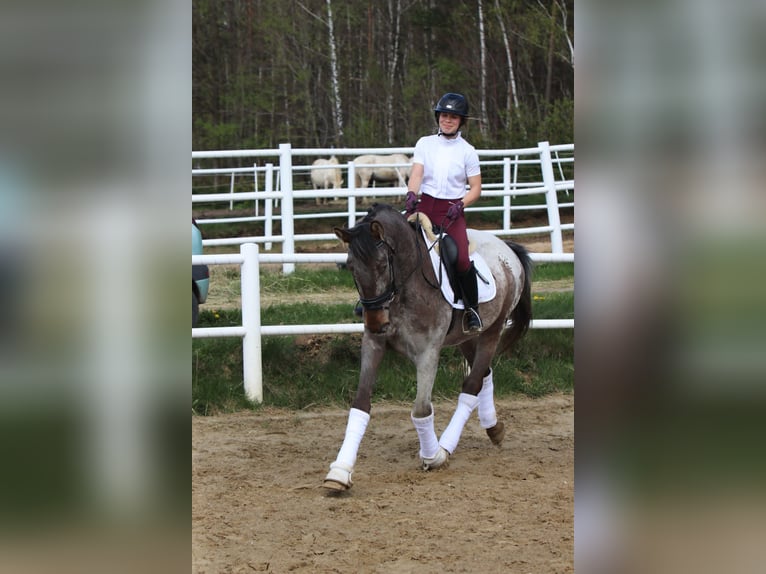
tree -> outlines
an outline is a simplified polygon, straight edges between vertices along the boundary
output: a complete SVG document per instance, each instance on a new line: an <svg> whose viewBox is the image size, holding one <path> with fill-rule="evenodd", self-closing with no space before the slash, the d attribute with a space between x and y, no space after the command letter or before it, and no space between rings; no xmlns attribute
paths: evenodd
<svg viewBox="0 0 766 574"><path fill-rule="evenodd" d="M328 17L327 21L328 33L328 38L330 50L330 56L332 75L333 100L334 104L333 109L333 120L336 130L336 136L335 140L337 145L340 145L343 137L343 128L342 105L340 93L338 74L338 63L336 51L336 44L333 29L333 20L331 0L327 0L327 11Z"/></svg>
<svg viewBox="0 0 766 574"><path fill-rule="evenodd" d="M440 95L449 90L464 93L479 117L479 145L525 146L541 137L555 141L571 137L574 53L573 38L573 0L540 0L530 3L517 0L476 0L447 4L433 0L295 0L193 0L193 145L195 149L274 147L285 140L302 147L409 145L436 127L430 110ZM469 123L468 136L474 137Z"/></svg>

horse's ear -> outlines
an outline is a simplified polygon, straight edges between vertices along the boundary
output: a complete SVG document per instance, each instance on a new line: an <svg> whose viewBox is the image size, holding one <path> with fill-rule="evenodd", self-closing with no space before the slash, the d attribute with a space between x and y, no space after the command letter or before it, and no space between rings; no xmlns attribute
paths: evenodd
<svg viewBox="0 0 766 574"><path fill-rule="evenodd" d="M377 221L373 221L370 225L370 230L373 237L377 241L382 241L384 237L384 232L383 225Z"/></svg>
<svg viewBox="0 0 766 574"><path fill-rule="evenodd" d="M347 244L351 242L351 237L349 233L346 229L335 227L333 230L336 236L342 241Z"/></svg>

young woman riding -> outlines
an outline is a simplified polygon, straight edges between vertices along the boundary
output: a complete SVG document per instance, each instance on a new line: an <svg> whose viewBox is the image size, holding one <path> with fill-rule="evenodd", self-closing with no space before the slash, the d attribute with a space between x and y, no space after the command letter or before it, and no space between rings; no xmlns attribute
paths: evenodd
<svg viewBox="0 0 766 574"><path fill-rule="evenodd" d="M455 240L458 250L457 268L459 284L465 309L463 331L467 333L481 332L483 328L478 309L478 288L475 268L469 258L464 208L477 201L481 193L481 174L478 155L474 147L463 138L460 130L467 120L469 106L465 97L456 93L445 93L433 109L438 127L437 134L421 137L416 144L405 204L406 216L418 211L428 216L434 225L440 226Z"/></svg>

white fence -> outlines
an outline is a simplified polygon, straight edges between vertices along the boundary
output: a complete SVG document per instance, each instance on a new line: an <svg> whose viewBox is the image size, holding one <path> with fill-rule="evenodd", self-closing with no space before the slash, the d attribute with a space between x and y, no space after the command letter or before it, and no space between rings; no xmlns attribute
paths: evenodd
<svg viewBox="0 0 766 574"><path fill-rule="evenodd" d="M199 225L227 222L259 221L264 223L264 235L204 240L204 246L239 245L249 242L264 244L265 250L270 251L274 242L282 243L282 255L289 256L295 253L295 243L299 241L333 240L334 234L296 234L294 223L298 219L344 217L350 227L363 212L357 211L357 198L384 197L401 200L407 190L403 187L356 188L356 170L359 166L350 160L337 166L345 171L346 186L340 189L319 190L295 188L294 180L298 176L311 174L311 165L294 163L296 158L328 156L352 157L367 154L411 154L415 148L381 148L293 149L290 144L281 144L278 149L192 152L192 161L198 165L207 160L255 158L265 160L265 164L242 167L209 168L197 167L192 170L192 177L227 177L229 181L229 193L192 193L192 204L228 203L231 210L236 202L253 202L253 215L212 219L197 219ZM477 150L484 172L502 165L502 176L494 181L482 177L482 197L503 197L503 206L480 206L467 208L467 212L502 211L503 225L491 233L504 236L549 233L552 253L563 253L562 230L574 230L574 223L561 224L559 212L562 207L573 207L573 202L559 203L558 192L563 190L568 194L574 190L574 179L564 172L573 172L574 144L552 145L541 141L536 148L500 150ZM295 214L294 200L336 197L346 199L344 211ZM547 213L548 225L533 227L512 227L511 212L532 209L543 210ZM512 199L520 195L542 195L545 202L537 205L512 205ZM244 177L252 180L252 191L235 191L235 182ZM291 273L294 269L294 263L284 262L284 273ZM281 234L275 236L272 231L276 221L281 224ZM275 213L275 202L279 202L279 213ZM401 168L405 164L390 164ZM263 202L263 215L259 212Z"/></svg>
<svg viewBox="0 0 766 574"><path fill-rule="evenodd" d="M293 254L289 256L276 254L259 254L258 246L252 242L240 245L240 254L200 255L192 255L192 263L212 265L221 264L239 264L241 268L241 300L242 326L192 328L192 338L219 337L242 337L243 345L243 372L245 393L250 400L261 403L263 399L262 370L262 336L332 333L361 333L364 329L363 323L337 324L283 325L265 326L261 324L260 285L260 263L341 263L346 261L347 254ZM556 319L554 320L533 320L530 328L574 328L574 319ZM546 254L531 254L532 259L537 262L574 262L574 254Z"/></svg>
<svg viewBox="0 0 766 574"><path fill-rule="evenodd" d="M290 144L281 144L279 150L255 150L192 152L192 160L211 158L279 157L279 166L267 162L264 166L220 168L194 168L192 176L225 175L230 178L230 193L192 194L192 203L227 202L233 208L234 202L254 201L254 216L214 219L197 219L198 224L250 221L264 221L264 234L260 236L204 240L203 245L240 245L239 254L192 255L192 264L236 264L241 266L241 296L242 326L192 328L192 338L241 337L243 348L243 373L245 393L250 400L262 403L262 336L277 335L362 333L364 329L363 323L265 326L261 324L260 285L260 263L282 263L284 273L293 273L295 263L345 263L347 254L295 254L295 241L334 240L335 234L295 235L294 224L294 199L347 197L347 210L336 213L307 214L302 217L345 217L351 227L362 213L356 211L356 198L371 196L403 196L407 189L399 187L358 189L355 185L355 166L352 160L345 165L348 185L344 188L325 190L294 190L293 174L310 170L310 166L293 166L293 156L413 153L413 148L292 149ZM502 207L468 208L466 211L499 210L503 212L503 228L488 231L497 235L550 234L552 253L530 253L534 262L574 262L574 253L564 253L562 230L574 230L574 224L560 224L559 208L572 207L574 203L558 203L558 191L574 191L574 180L565 176L564 164L574 163L573 144L554 146L542 141L537 148L510 150L478 150L482 165L502 165L502 180L495 182L482 180L482 197L503 196ZM545 209L548 219L548 226L511 228L511 210ZM530 328L574 328L574 319L532 320ZM545 205L512 206L512 197L524 194L544 194ZM235 192L235 177L253 177L254 192ZM282 254L259 253L258 243L263 243L266 250L270 250L273 242L282 242ZM521 176L522 170L531 167L539 170L540 179ZM274 221L281 222L281 235L272 235ZM280 201L280 215L274 215L274 204ZM263 175L263 191L259 189L259 173ZM263 202L265 214L259 215L259 202Z"/></svg>

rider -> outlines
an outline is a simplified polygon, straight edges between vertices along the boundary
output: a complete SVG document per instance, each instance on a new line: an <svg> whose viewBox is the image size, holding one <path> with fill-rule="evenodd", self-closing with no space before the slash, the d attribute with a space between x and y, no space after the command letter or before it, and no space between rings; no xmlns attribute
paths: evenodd
<svg viewBox="0 0 766 574"><path fill-rule="evenodd" d="M425 213L435 225L442 226L455 241L458 249L457 274L465 310L463 329L464 333L480 332L483 328L478 311L478 287L475 267L469 258L464 208L477 201L481 193L481 176L478 155L473 146L463 139L460 129L466 122L469 108L465 96L455 93L445 93L433 109L439 131L434 135L421 137L416 144L405 204L405 209L408 216L416 211ZM466 181L469 189L466 193Z"/></svg>

